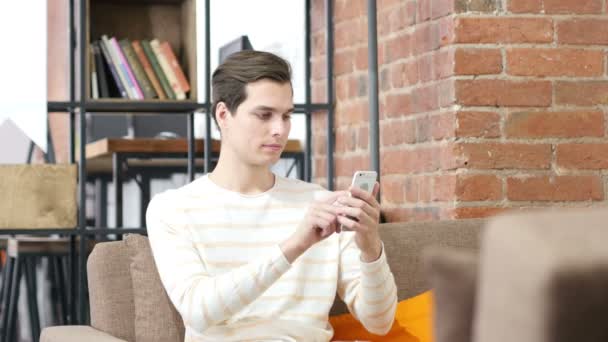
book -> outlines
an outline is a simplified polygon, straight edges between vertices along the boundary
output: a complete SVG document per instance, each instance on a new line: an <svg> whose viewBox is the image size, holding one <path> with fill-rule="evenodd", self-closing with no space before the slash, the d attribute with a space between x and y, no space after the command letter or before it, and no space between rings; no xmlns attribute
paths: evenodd
<svg viewBox="0 0 608 342"><path fill-rule="evenodd" d="M114 76L118 77L117 81L117 85L121 91L123 98L135 99L136 95L132 91L132 89L127 81L126 75L120 65L119 59L107 36L103 34L101 43L102 51L106 57L111 69L115 71Z"/></svg>
<svg viewBox="0 0 608 342"><path fill-rule="evenodd" d="M123 39L118 42L124 54L136 80L142 92L145 99L149 99L156 98L157 95L146 75L144 70L137 57L128 39Z"/></svg>
<svg viewBox="0 0 608 342"><path fill-rule="evenodd" d="M89 62L91 74L91 80L90 78L91 88L91 98L94 99L98 99L99 97L98 90L97 73L95 65L93 49L92 46L89 46Z"/></svg>
<svg viewBox="0 0 608 342"><path fill-rule="evenodd" d="M99 89L99 97L106 98L110 97L110 93L107 78L107 72L106 67L104 64L103 59L99 45L99 42L96 41L91 44L92 45L94 61L97 74Z"/></svg>
<svg viewBox="0 0 608 342"><path fill-rule="evenodd" d="M175 93L174 93L170 84L165 75L151 46L149 41L146 40L142 40L141 43L144 52L148 58L156 76L157 76L163 90L168 98L174 100L176 99Z"/></svg>
<svg viewBox="0 0 608 342"><path fill-rule="evenodd" d="M159 99L163 100L167 98L157 77L142 47L142 44L137 40L131 42L132 47L140 63Z"/></svg>
<svg viewBox="0 0 608 342"><path fill-rule="evenodd" d="M160 46L162 51L167 59L172 70L176 77L180 87L182 91L186 93L190 90L190 86L186 77L169 43L165 41Z"/></svg>
<svg viewBox="0 0 608 342"><path fill-rule="evenodd" d="M127 62L123 52L118 43L115 37L111 37L110 41L112 48L115 52L118 59L120 69L121 69L126 76L127 83L133 94L133 99L143 99L143 94L139 86L136 81L132 72Z"/></svg>
<svg viewBox="0 0 608 342"><path fill-rule="evenodd" d="M172 89L176 95L176 99L180 100L184 100L186 98L185 93L181 88L177 80L177 76L174 74L172 69L167 59L161 50L159 40L155 39L150 42L150 44L154 53L158 60L162 70L170 84Z"/></svg>

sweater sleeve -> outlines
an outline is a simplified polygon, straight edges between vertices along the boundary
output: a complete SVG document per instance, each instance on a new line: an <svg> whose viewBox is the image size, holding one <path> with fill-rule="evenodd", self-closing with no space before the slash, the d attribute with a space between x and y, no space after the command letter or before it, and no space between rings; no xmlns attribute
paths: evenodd
<svg viewBox="0 0 608 342"><path fill-rule="evenodd" d="M397 289L394 277L388 265L383 245L379 259L370 263L363 262L360 258L360 251L354 240L355 232L342 232L340 238L340 246L341 250L338 283L338 293L348 307L350 312L359 320L368 331L375 334L384 335L390 330L394 320L397 303Z"/></svg>
<svg viewBox="0 0 608 342"><path fill-rule="evenodd" d="M157 196L150 202L146 215L149 238L155 261L161 280L172 302L186 324L200 333L211 327L227 320L261 295L287 271L292 267L277 244L271 252L221 275L211 276L192 239L188 230L182 227L174 227L166 221L166 208L168 203Z"/></svg>

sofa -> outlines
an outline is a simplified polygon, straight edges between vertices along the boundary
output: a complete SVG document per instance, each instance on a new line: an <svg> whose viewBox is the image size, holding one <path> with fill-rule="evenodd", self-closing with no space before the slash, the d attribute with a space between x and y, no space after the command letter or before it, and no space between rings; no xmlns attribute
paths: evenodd
<svg viewBox="0 0 608 342"><path fill-rule="evenodd" d="M58 326L45 328L42 332L40 342L66 342L77 341L100 342L137 341L183 341L184 328L181 320L162 289L146 237L129 235L122 241L98 243L89 257L87 265L91 321L91 326ZM380 230L390 265L396 280L399 300L410 298L429 289L422 252L427 246L439 246L476 251L478 247L478 237L485 222L480 219L411 223L394 223L382 224ZM334 315L346 312L344 305L338 298L330 314Z"/></svg>
<svg viewBox="0 0 608 342"><path fill-rule="evenodd" d="M576 341L597 342L608 340L608 208L566 210L562 207L540 211L511 213L486 220L475 219L436 222L383 224L380 229L389 262L397 283L399 300L408 299L432 288L433 336L434 342L557 342ZM183 324L167 298L156 271L147 238L131 234L123 241L98 244L89 258L88 263L91 316L91 326L64 326L45 328L40 336L42 342L99 341L183 341ZM332 310L333 315L345 312L343 304L336 302Z"/></svg>

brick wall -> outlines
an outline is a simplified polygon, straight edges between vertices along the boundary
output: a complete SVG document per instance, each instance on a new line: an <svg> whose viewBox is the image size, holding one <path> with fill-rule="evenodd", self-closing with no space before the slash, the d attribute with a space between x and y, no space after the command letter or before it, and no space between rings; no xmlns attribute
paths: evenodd
<svg viewBox="0 0 608 342"><path fill-rule="evenodd" d="M608 98L607 52L608 44L608 19L605 0L379 0L378 5L378 49L380 83L382 198L384 210L389 221L466 218L491 215L508 208L579 206L605 204L608 161L608 129L606 125ZM336 183L338 188L346 187L354 170L369 168L367 86L367 25L365 0L335 0L335 82L337 98L335 120L336 148ZM325 70L324 1L313 1L313 100L325 101ZM313 117L314 175L317 182L326 183L325 134L326 116L321 113Z"/></svg>

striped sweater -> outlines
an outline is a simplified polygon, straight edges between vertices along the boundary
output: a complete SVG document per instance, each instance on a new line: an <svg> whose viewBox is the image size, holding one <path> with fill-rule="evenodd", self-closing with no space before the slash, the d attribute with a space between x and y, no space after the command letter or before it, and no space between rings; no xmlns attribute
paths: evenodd
<svg viewBox="0 0 608 342"><path fill-rule="evenodd" d="M266 192L255 195L245 195L224 189L212 182L206 175L185 186L155 195L147 210L148 233L156 264L163 284L171 300L184 320L187 341L329 341L334 333L327 319L336 293L344 300L350 310L370 332L381 333L388 331L392 324L397 302L397 289L383 250L379 260L369 263L362 262L352 231L334 234L312 247L290 265L279 247L297 228L312 201L326 196L328 192L318 185L276 176L274 186Z"/></svg>

